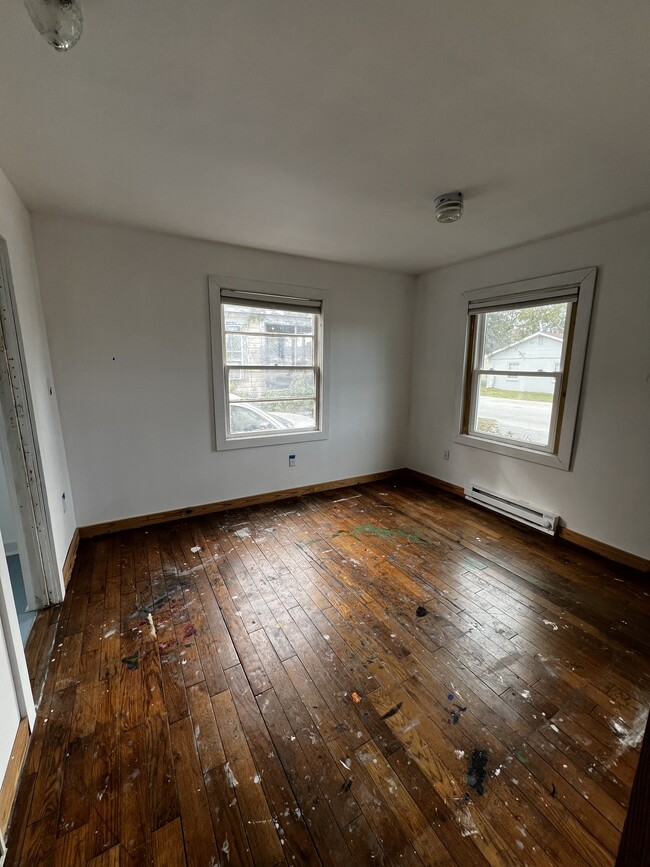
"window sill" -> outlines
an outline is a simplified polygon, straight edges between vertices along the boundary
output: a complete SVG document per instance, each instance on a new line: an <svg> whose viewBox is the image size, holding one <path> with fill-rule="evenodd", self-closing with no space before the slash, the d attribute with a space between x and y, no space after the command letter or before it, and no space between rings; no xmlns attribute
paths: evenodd
<svg viewBox="0 0 650 867"><path fill-rule="evenodd" d="M326 431L290 431L268 435L252 437L235 437L227 438L223 435L217 435L217 451L241 449L266 446L286 445L323 440L327 439L328 435Z"/></svg>
<svg viewBox="0 0 650 867"><path fill-rule="evenodd" d="M515 458L566 471L569 471L569 463L557 455L533 450L525 447L496 442L467 434L460 434L454 439L456 443Z"/></svg>

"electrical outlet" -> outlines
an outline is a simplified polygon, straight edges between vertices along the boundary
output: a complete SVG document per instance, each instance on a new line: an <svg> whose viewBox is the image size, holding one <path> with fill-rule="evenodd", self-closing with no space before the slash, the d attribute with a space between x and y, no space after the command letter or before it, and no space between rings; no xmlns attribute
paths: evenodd
<svg viewBox="0 0 650 867"><path fill-rule="evenodd" d="M443 449L443 459L445 460L449 460L450 456L450 452L449 449L445 449L444 451Z"/></svg>
<svg viewBox="0 0 650 867"><path fill-rule="evenodd" d="M296 455L294 454L290 454L289 457L289 467L295 467L296 463Z"/></svg>

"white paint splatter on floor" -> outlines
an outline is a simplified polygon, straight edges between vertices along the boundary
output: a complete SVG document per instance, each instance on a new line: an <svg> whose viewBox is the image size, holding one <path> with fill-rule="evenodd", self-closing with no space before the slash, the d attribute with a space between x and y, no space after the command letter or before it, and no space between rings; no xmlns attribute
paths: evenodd
<svg viewBox="0 0 650 867"><path fill-rule="evenodd" d="M230 762L226 762L225 767L225 773L227 781L231 788L235 789L239 784L230 766Z"/></svg>
<svg viewBox="0 0 650 867"><path fill-rule="evenodd" d="M478 830L473 819L468 806L466 806L457 814L456 818L461 830L461 836L464 837L476 835L478 834Z"/></svg>

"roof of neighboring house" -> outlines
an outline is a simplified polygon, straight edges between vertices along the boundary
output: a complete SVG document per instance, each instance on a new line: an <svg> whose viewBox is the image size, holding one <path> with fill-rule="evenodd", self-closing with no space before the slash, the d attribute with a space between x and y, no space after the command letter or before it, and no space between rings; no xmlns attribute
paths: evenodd
<svg viewBox="0 0 650 867"><path fill-rule="evenodd" d="M547 337L562 343L564 338L545 332L539 331L526 337L507 346L489 353L487 358L522 344L530 340L535 337L542 336Z"/></svg>

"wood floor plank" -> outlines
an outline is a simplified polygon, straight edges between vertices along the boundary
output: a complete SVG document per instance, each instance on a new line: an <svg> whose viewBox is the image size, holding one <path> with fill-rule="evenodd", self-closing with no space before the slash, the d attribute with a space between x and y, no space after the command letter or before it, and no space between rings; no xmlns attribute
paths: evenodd
<svg viewBox="0 0 650 867"><path fill-rule="evenodd" d="M237 789L237 799L246 828L253 859L255 864L273 865L283 858L281 844L261 784L261 774L264 768L257 768L250 753L244 732L229 690L211 698L227 760L226 769L231 788Z"/></svg>
<svg viewBox="0 0 650 867"><path fill-rule="evenodd" d="M385 481L82 540L64 604L40 615L27 648L32 685L41 701L9 831L10 866L181 867L383 864L417 867L432 863L454 867L614 867L650 704L650 595L636 573L534 533L454 498L409 481ZM475 762L487 762L478 792Z"/></svg>
<svg viewBox="0 0 650 867"><path fill-rule="evenodd" d="M315 780L302 749L292 732L289 722L274 691L270 690L256 698L270 733L277 753L289 780L299 806L314 840L320 858L323 864L343 864L350 860L350 853L339 830L322 791Z"/></svg>
<svg viewBox="0 0 650 867"><path fill-rule="evenodd" d="M206 683L198 683L188 689L188 694L190 709L199 756L203 773L226 763L226 757L219 733Z"/></svg>
<svg viewBox="0 0 650 867"><path fill-rule="evenodd" d="M120 867L120 847L117 845L88 861L88 867Z"/></svg>
<svg viewBox="0 0 650 867"><path fill-rule="evenodd" d="M51 815L57 816L64 774L64 765L63 761L68 744L70 724L74 705L75 687L68 687L53 694L48 716L42 721L48 725L43 742L42 756L38 769L30 811L30 824Z"/></svg>
<svg viewBox="0 0 650 867"><path fill-rule="evenodd" d="M213 867L216 853L216 846L208 802L193 735L191 720L186 716L170 726L176 778L188 867Z"/></svg>
<svg viewBox="0 0 650 867"><path fill-rule="evenodd" d="M185 867L186 863L182 828L180 817L157 829L152 837L152 848L154 867Z"/></svg>
<svg viewBox="0 0 650 867"><path fill-rule="evenodd" d="M251 867L254 863L250 845L247 837L245 825L238 802L237 787L233 788L230 765L225 762L221 765L213 767L204 775L212 819L218 857L227 863L240 867Z"/></svg>
<svg viewBox="0 0 650 867"><path fill-rule="evenodd" d="M67 833L62 837L57 840L54 850L54 863L55 867L85 867L86 863L86 835L87 829L85 825Z"/></svg>
<svg viewBox="0 0 650 867"><path fill-rule="evenodd" d="M272 740L252 691L241 665L228 669L227 673L232 697L256 766L265 768L260 779L272 814L278 823L285 854L291 863L316 865L321 863L288 779L281 763L277 761Z"/></svg>

